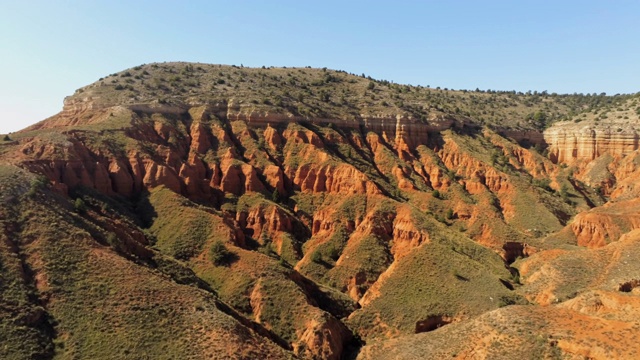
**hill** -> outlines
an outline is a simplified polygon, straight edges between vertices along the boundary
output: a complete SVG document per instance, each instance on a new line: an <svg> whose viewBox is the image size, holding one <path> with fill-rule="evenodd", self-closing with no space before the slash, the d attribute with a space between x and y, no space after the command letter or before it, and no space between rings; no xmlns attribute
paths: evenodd
<svg viewBox="0 0 640 360"><path fill-rule="evenodd" d="M587 313L590 324L633 329L638 324L620 309L636 309L635 288L636 268L620 262L634 238L638 144L638 95L569 95L483 91L457 91L400 85L334 70L303 68L251 68L187 63L146 64L103 78L65 99L63 111L0 142L4 229L2 254L3 318L3 358L138 358L141 353L160 358L318 358L412 356L418 341L425 356L438 357L442 348L455 349L449 358L511 356L507 350L543 336L529 354L605 357L631 355L625 342L603 342L604 351L586 351L584 344L599 336L594 330L572 333L577 324L568 320L597 296L619 304L608 308L606 315ZM467 347L451 346L461 336L483 337L488 329L505 344L477 340ZM537 316L514 334L504 331L505 319L521 319L528 312ZM557 324L543 332L539 326L557 318Z"/></svg>

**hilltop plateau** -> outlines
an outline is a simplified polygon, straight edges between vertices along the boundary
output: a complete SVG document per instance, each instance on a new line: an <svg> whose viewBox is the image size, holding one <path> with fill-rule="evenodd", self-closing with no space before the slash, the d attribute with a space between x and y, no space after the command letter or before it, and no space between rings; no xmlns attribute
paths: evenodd
<svg viewBox="0 0 640 360"><path fill-rule="evenodd" d="M8 359L93 358L237 358L370 359L393 358L531 358L637 358L640 269L637 262L640 155L640 95L550 94L546 92L470 91L404 85L328 69L227 66L191 63L159 63L138 66L104 77L66 97L62 112L0 140L0 329L0 357Z"/></svg>

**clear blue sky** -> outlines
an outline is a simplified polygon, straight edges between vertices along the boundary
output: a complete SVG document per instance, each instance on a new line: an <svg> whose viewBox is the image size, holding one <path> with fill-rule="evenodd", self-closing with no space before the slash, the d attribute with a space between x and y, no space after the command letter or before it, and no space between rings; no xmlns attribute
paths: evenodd
<svg viewBox="0 0 640 360"><path fill-rule="evenodd" d="M459 89L542 90L561 93L586 92L628 93L640 91L640 1L544 1L299 1L101 1L36 1L0 0L0 133L14 131L59 112L65 96L105 75L144 63L168 61L187 61L255 66L300 66L327 67L404 83L437 86Z"/></svg>

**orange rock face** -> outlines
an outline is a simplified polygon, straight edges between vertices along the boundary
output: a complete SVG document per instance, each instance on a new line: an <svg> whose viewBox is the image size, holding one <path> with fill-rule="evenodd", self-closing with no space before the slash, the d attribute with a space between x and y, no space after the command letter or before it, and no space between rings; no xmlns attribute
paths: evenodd
<svg viewBox="0 0 640 360"><path fill-rule="evenodd" d="M628 124L624 124L619 126L597 125L592 124L582 125L574 123L566 122L555 124L544 132L545 141L549 146L549 156L551 160L557 163L570 163L577 160L592 160L604 154L617 155L626 155L638 149L639 140L639 136L636 130Z"/></svg>
<svg viewBox="0 0 640 360"><path fill-rule="evenodd" d="M192 198L207 199L212 196L211 188L237 195L247 191L270 192L275 188L283 195L293 190L347 194L381 194L379 187L360 170L346 163L337 162L319 135L309 129L290 127L283 131L277 130L275 126L302 119L270 113L247 113L233 104L192 106L184 109L174 106L155 104L113 108L99 99L87 98L70 98L65 103L64 112L32 129L59 128L87 124L98 124L116 115L130 118L129 123L137 126L123 128L124 134L134 140L147 143L150 152L128 149L128 157L97 153L98 149L73 147L63 157L64 161L57 165L41 163L49 157L46 148L35 149L31 143L23 152L40 164L29 165L48 175L51 180L71 188L80 185L94 188L107 194L118 194L129 197L144 189L162 185ZM411 117L380 117L366 115L358 124L328 119L313 119L316 124L330 123L347 128L357 129L361 126L380 135L385 143L392 145L401 159L410 160L415 147L428 143L430 131L439 131L455 126L464 126L455 119L441 116L429 120L428 124L421 124ZM222 117L230 121L238 121L250 127L265 127L262 136L271 154L267 156L246 153L246 158L239 154L230 133L210 118ZM364 151L368 145L380 150L376 143L366 144L356 135L349 141L339 136L330 136L327 141L351 146L351 142ZM433 182L440 188L446 188L446 182L439 169L424 169L420 166L417 170L428 181L432 171ZM395 170L402 189L407 190L415 189L406 168ZM293 153L287 152L283 163L273 158L274 154L287 148L288 144L303 146ZM211 161L207 154L224 150L228 152L221 161ZM252 137L248 129L235 135L241 140ZM301 157L305 163L291 167L292 157ZM190 117L190 122L174 121L177 115ZM72 158L80 158L80 162L72 162Z"/></svg>
<svg viewBox="0 0 640 360"><path fill-rule="evenodd" d="M220 68L207 75L198 66L154 65L124 81L135 86L156 73L179 74L185 88L179 95L148 98L129 89L99 97L112 83L92 85L65 100L64 111L0 143L3 161L49 178L51 186L34 176L10 189L0 170L0 217L13 233L1 234L0 262L4 265L5 252L31 257L34 248L49 244L25 230L22 243L11 243L20 226L11 223L15 203L57 199L61 213L88 231L71 231L94 256L137 269L206 296L236 324L292 357L327 360L348 357L366 341L361 358L558 358L630 358L637 346L622 350L617 339L632 342L638 326L640 284L637 247L640 237L640 156L636 126L618 121L556 123L542 134L513 116L513 128L496 128L462 115L480 103L500 99L512 102L518 94L455 92L466 108L449 116L430 100L448 93L424 88L404 88L372 80L373 90L359 79L348 80L358 92L342 92L347 74L296 69L281 76L283 69ZM267 83L292 84L311 77L321 75L297 94L264 92ZM200 321L203 306L189 301L178 303L181 315ZM43 296L61 296L41 273L34 279ZM243 340L232 339L233 356L256 358L260 352L242 353ZM320 102L314 96L333 80L337 79L336 92ZM240 80L237 87L215 81L227 69ZM74 207L75 200L50 191L86 198L86 212ZM352 102L366 88L365 96L357 106ZM204 338L202 346L223 342ZM556 102L545 94L543 106ZM246 85L260 93L242 93ZM18 255L10 261L25 261Z"/></svg>
<svg viewBox="0 0 640 360"><path fill-rule="evenodd" d="M537 256L550 256L542 237L565 226L566 242L589 248L606 248L640 226L637 180L640 172L632 152L637 149L637 135L629 131L613 132L597 128L582 129L560 124L551 128L543 135L549 145L550 160L489 130L469 130L465 121L441 115L419 121L408 115L363 115L355 121L335 119L304 119L285 114L252 110L234 103L209 105L133 105L126 108L91 106L89 102L68 101L62 114L31 129L70 129L52 141L32 136L20 140L15 161L32 171L46 175L61 193L82 185L106 194L134 198L143 191L163 187L194 201L191 207L208 206L209 215L220 218L216 231L241 257L225 269L211 269L206 243L194 263L206 276L237 275L262 261L247 289L217 279L216 286L231 287L247 300L239 305L248 316L269 330L283 327L295 355L311 358L339 358L350 336L342 318L329 314L312 291L300 284L310 281L330 288L365 309L349 321L367 322L371 329L357 328L360 333L392 338L408 331L427 332L465 318L469 312L465 298L453 290L459 305L452 313L445 303L439 313L408 320L414 314L394 315L379 303L385 299L404 299L402 294L434 290L432 284L446 289L454 283L458 288L470 285L484 271L479 264L472 271L464 267L480 258L496 264L491 293L511 298L508 266L529 255L535 258L521 269L532 285L548 276L553 282L559 270L536 265ZM264 315L275 297L274 272L288 281L305 313L294 326ZM557 300L557 288L532 289L529 299L545 306ZM585 187L602 184L613 202L591 210L593 192ZM398 279L425 268L434 270L414 280L418 282L437 271L439 275L414 289ZM513 132L512 139L540 145L542 134ZM106 126L110 117L118 117L118 127L98 131L76 130L76 126ZM144 253L144 236L137 233L128 241L134 252ZM498 308L498 300L482 295L484 310ZM567 199L557 200L562 185L572 184ZM570 174L556 163L572 163L576 170ZM103 227L123 237L132 237L108 224ZM540 179L548 179L550 186L535 186ZM441 263L463 270L453 272ZM281 321L293 321L285 313ZM382 310L367 312L372 305ZM413 258L421 267L407 263ZM411 307L420 302L412 298ZM420 252L428 248L436 253Z"/></svg>
<svg viewBox="0 0 640 360"><path fill-rule="evenodd" d="M425 243L429 242L429 234L418 229L417 228L411 216L411 209L407 207L403 207L397 210L397 215L394 220L393 227L391 252L396 260L406 255L413 249Z"/></svg>
<svg viewBox="0 0 640 360"><path fill-rule="evenodd" d="M640 227L640 199L607 204L589 211L578 214L570 227L576 237L578 245L593 248L602 247L611 242L617 241L624 234Z"/></svg>

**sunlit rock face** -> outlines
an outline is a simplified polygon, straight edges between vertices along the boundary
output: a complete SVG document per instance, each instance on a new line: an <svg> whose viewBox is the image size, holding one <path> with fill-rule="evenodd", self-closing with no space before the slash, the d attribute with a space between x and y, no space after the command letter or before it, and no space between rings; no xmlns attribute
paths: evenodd
<svg viewBox="0 0 640 360"><path fill-rule="evenodd" d="M608 122L604 124L590 123L586 124L569 122L561 122L554 125L544 132L544 138L549 147L549 158L556 163L570 163L579 160L592 160L604 154L617 155L626 155L638 149L640 124L628 123L616 123Z"/></svg>

